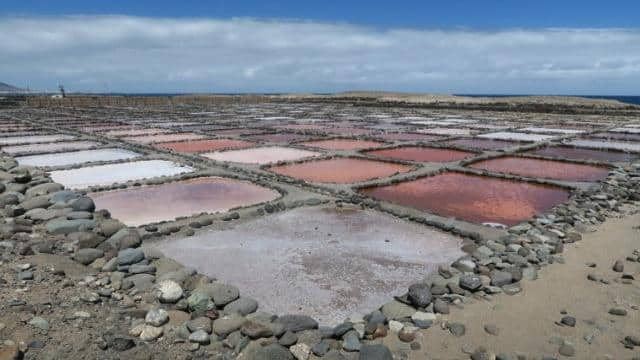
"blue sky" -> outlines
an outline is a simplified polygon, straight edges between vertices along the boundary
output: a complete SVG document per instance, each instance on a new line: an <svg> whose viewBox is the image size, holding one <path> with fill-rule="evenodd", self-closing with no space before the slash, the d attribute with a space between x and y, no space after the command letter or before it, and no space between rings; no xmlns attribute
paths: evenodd
<svg viewBox="0 0 640 360"><path fill-rule="evenodd" d="M542 0L532 1L500 0L378 1L355 0L343 1L330 0L320 1L313 0L261 1L220 1L112 0L106 1L84 0L39 1L27 0L3 0L0 12L5 15L53 15L86 14L95 15L114 14L153 17L205 17L220 18L243 17L301 19L335 22L344 22L382 27L438 28L467 27L482 29L492 29L510 27L538 28L545 27L635 27L640 25L640 1L632 0L617 1L571 0Z"/></svg>
<svg viewBox="0 0 640 360"><path fill-rule="evenodd" d="M334 92L352 90L381 90L415 92L622 95L640 95L640 1L458 1L266 1L56 1L1 0L0 13L0 81L39 90L54 90L60 82L71 91L111 92Z"/></svg>

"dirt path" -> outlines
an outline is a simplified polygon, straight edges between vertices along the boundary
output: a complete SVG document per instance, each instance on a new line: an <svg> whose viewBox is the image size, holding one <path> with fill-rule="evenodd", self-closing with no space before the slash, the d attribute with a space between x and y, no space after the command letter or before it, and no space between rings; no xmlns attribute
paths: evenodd
<svg viewBox="0 0 640 360"><path fill-rule="evenodd" d="M537 281L523 283L523 291L515 296L499 295L492 301L477 300L464 305L465 311L453 311L445 320L466 324L466 335L455 337L440 326L434 326L418 335L417 340L421 345L421 350L410 352L408 344L400 343L396 337L388 337L386 341L392 348L405 347L410 359L451 359L470 358L464 351L474 351L483 345L490 353L511 355L522 354L528 358L541 359L544 355L553 358L566 358L558 352L563 342L568 343L575 348L575 359L628 359L640 357L640 348L626 349L621 342L628 335L640 336L640 286L637 279L626 285L621 280L622 273L613 272L612 267L616 260L625 258L633 253L634 249L640 249L640 213L621 219L608 220L597 231L583 235L583 240L567 247L564 254L566 264L554 264L541 270ZM632 274L638 279L640 271L640 262L624 261L624 272ZM575 327L558 325L564 312L576 319ZM623 308L628 311L627 316L615 316L608 313L611 307ZM493 324L500 330L497 336L488 334L483 327L488 324ZM592 273L609 281L609 284L588 280L587 276ZM587 266L589 262L596 263L595 269ZM584 340L592 337L591 344Z"/></svg>

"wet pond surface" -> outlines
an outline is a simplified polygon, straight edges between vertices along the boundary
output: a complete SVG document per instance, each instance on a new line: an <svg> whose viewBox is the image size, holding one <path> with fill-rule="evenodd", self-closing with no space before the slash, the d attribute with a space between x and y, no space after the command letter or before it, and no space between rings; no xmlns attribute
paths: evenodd
<svg viewBox="0 0 640 360"><path fill-rule="evenodd" d="M110 161L130 159L141 156L142 154L127 150L116 148L106 148L104 149L88 150L68 152L63 152L50 154L34 155L18 157L16 159L20 165L40 167L45 167L64 166L89 162Z"/></svg>
<svg viewBox="0 0 640 360"><path fill-rule="evenodd" d="M515 225L566 201L569 196L569 192L559 187L531 183L476 175L449 172L433 176L386 186L364 188L359 191L363 194L378 199L429 212L446 217L451 217L475 223L497 223L509 226Z"/></svg>
<svg viewBox="0 0 640 360"><path fill-rule="evenodd" d="M280 161L291 161L321 155L321 153L293 148L273 146L266 147L260 147L247 149L216 152L202 154L203 157L219 161L253 164L265 164L274 163Z"/></svg>
<svg viewBox="0 0 640 360"><path fill-rule="evenodd" d="M0 150L1 150L10 154L25 153L53 152L67 150L80 150L87 149L101 145L100 143L92 141L72 141L68 142L47 143L37 144L3 146Z"/></svg>
<svg viewBox="0 0 640 360"><path fill-rule="evenodd" d="M367 151L366 154L369 155L384 158L391 158L399 160L403 160L421 162L448 162L461 160L476 155L475 153L464 151L448 149L424 147L418 146L408 146L396 148Z"/></svg>
<svg viewBox="0 0 640 360"><path fill-rule="evenodd" d="M213 139L209 140L198 140L190 141L170 142L162 143L154 145L155 147L172 150L177 152L190 153L194 153L232 149L247 148L256 145L253 142L230 139Z"/></svg>
<svg viewBox="0 0 640 360"><path fill-rule="evenodd" d="M209 213L224 212L237 207L244 207L276 199L281 196L277 191L244 181L218 177L206 177L151 186L89 194L94 201L98 209L108 209L113 216L129 226L135 226L162 221L172 220L178 217L189 216L205 212Z"/></svg>
<svg viewBox="0 0 640 360"><path fill-rule="evenodd" d="M179 133L177 134L155 135L141 136L127 137L121 138L124 140L142 144L146 144L166 142L185 141L192 140L196 140L205 138L204 135L189 133Z"/></svg>
<svg viewBox="0 0 640 360"><path fill-rule="evenodd" d="M606 178L610 170L606 167L574 163L559 161L506 156L504 157L477 162L467 166L474 168L523 176L570 181L592 182L596 182Z"/></svg>
<svg viewBox="0 0 640 360"><path fill-rule="evenodd" d="M628 162L638 157L639 156L634 154L616 151L612 151L573 147L571 146L547 146L539 149L526 152L528 154L561 158L576 160L591 160L617 162Z"/></svg>
<svg viewBox="0 0 640 360"><path fill-rule="evenodd" d="M524 144L516 141L498 140L491 139L473 138L466 138L462 139L451 140L443 143L445 144L455 146L465 147L483 150L499 150L516 146L522 145Z"/></svg>
<svg viewBox="0 0 640 360"><path fill-rule="evenodd" d="M404 221L378 212L347 207L340 209L333 207L305 207L229 225L224 229L199 232L193 237L183 238L177 237L156 242L147 242L145 246L157 248L167 256L208 275L239 286L240 292L259 301L261 310L279 314L298 313L309 315L326 325L335 325L354 315L363 315L391 300L394 295L402 295L409 286L435 270L439 264L449 263L463 254L460 250L461 239L432 228Z"/></svg>
<svg viewBox="0 0 640 360"><path fill-rule="evenodd" d="M32 136L20 136L0 137L0 145L28 144L37 143L55 142L57 141L74 139L76 137L69 135L34 135Z"/></svg>
<svg viewBox="0 0 640 360"><path fill-rule="evenodd" d="M320 160L272 167L268 170L279 174L311 182L345 184L365 181L377 178L387 177L396 174L410 171L412 167L404 165L386 162L354 158L337 158L333 159Z"/></svg>
<svg viewBox="0 0 640 360"><path fill-rule="evenodd" d="M377 147L384 144L383 143L374 141L357 140L343 139L331 139L327 140L312 141L299 143L299 145L307 146L308 147L319 148L327 150L357 150L375 147Z"/></svg>

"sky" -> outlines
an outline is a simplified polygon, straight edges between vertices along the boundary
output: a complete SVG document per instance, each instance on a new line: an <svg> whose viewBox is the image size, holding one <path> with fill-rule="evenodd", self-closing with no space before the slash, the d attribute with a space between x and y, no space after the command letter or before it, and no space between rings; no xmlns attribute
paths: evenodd
<svg viewBox="0 0 640 360"><path fill-rule="evenodd" d="M0 81L37 90L54 90L61 83L70 91L109 92L333 92L353 90L377 90L443 93L640 95L640 1L508 1L504 0L392 1L146 1L54 1L3 0L0 9Z"/></svg>

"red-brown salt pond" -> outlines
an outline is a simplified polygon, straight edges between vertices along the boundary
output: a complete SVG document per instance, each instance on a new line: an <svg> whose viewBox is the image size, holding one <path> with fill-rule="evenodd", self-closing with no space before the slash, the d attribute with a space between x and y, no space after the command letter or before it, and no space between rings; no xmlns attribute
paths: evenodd
<svg viewBox="0 0 640 360"><path fill-rule="evenodd" d="M547 210L567 200L569 196L569 192L559 187L476 175L449 172L433 176L386 186L364 188L359 191L363 194L378 199L430 212L445 217L451 217L475 223L497 223L509 226L515 225Z"/></svg>
<svg viewBox="0 0 640 360"><path fill-rule="evenodd" d="M484 150L498 150L516 146L523 144L515 141L499 140L486 139L474 138L464 138L443 142L448 145L464 147L477 149Z"/></svg>
<svg viewBox="0 0 640 360"><path fill-rule="evenodd" d="M337 158L333 159L321 160L269 167L270 171L283 175L311 182L344 184L360 182L378 178L387 177L399 173L404 173L410 171L413 167L394 163L353 158Z"/></svg>
<svg viewBox="0 0 640 360"><path fill-rule="evenodd" d="M400 147L396 148L367 151L366 154L373 156L384 158L390 158L400 160L423 162L448 162L461 160L475 155L475 153L465 151L417 146L409 146L405 147Z"/></svg>
<svg viewBox="0 0 640 360"><path fill-rule="evenodd" d="M88 194L94 201L97 208L109 210L113 217L118 219L129 226L135 226L162 221L172 220L178 217L189 216L205 212L209 213L224 212L237 207L244 207L276 199L281 195L277 191L256 185L252 183L238 180L218 177L207 177L132 189Z"/></svg>
<svg viewBox="0 0 640 360"><path fill-rule="evenodd" d="M610 169L606 167L572 163L560 161L507 156L499 158L482 161L468 165L473 168L522 176L571 181L597 182L606 178Z"/></svg>
<svg viewBox="0 0 640 360"><path fill-rule="evenodd" d="M547 146L536 150L532 150L527 152L529 154L569 159L574 160L592 160L618 162L629 162L635 159L637 156L632 154L618 151L612 151L592 149L572 147L570 146Z"/></svg>
<svg viewBox="0 0 640 360"><path fill-rule="evenodd" d="M612 139L618 140L631 141L640 141L640 134L623 133L609 132L604 132L602 133L597 133L590 136L594 137Z"/></svg>
<svg viewBox="0 0 640 360"><path fill-rule="evenodd" d="M201 140L178 142L171 142L156 144L155 147L186 153L197 153L211 151L215 151L231 149L237 149L246 148L256 145L253 142L230 139L214 139L210 140Z"/></svg>
<svg viewBox="0 0 640 360"><path fill-rule="evenodd" d="M383 140L392 141L432 141L441 139L441 137L434 135L423 134L417 133L384 133L386 134L376 135L375 137Z"/></svg>
<svg viewBox="0 0 640 360"><path fill-rule="evenodd" d="M309 136L293 133L276 133L274 134L263 134L247 136L248 139L259 141L275 143L282 144L287 144L291 142L302 141L308 140Z"/></svg>
<svg viewBox="0 0 640 360"><path fill-rule="evenodd" d="M374 141L359 140L343 139L331 139L327 140L323 140L304 142L298 144L308 147L319 148L327 150L359 150L368 148L377 147L384 144L383 143Z"/></svg>

